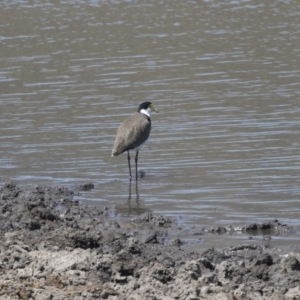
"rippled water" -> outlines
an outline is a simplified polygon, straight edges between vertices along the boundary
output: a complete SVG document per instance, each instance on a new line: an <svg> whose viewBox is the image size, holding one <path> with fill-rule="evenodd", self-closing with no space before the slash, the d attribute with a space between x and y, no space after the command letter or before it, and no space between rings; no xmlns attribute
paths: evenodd
<svg viewBox="0 0 300 300"><path fill-rule="evenodd" d="M12 179L21 185L36 184L51 184L72 185L79 182L95 182L95 189L83 194L81 198L115 207L116 211L129 215L152 211L178 217L184 223L208 225L264 221L276 218L289 224L300 225L300 156L299 152L300 88L300 3L293 1L272 1L264 3L260 1L97 1L1 1L0 6L0 157L1 181ZM140 153L139 167L147 174L138 184L139 201L136 200L135 182L132 183L130 198L126 155L110 158L116 130L122 120L135 111L141 101L151 101L161 113L152 115L153 128L150 140Z"/></svg>

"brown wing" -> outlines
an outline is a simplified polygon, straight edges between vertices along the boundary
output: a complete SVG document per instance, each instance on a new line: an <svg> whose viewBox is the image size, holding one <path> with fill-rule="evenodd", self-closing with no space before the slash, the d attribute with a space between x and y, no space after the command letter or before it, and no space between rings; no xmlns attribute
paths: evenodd
<svg viewBox="0 0 300 300"><path fill-rule="evenodd" d="M151 128L151 122L149 118L145 115L141 113L136 113L135 115L131 116L124 120L117 131L116 139L112 153L113 156L116 156L126 151L137 148L147 140L150 134Z"/></svg>

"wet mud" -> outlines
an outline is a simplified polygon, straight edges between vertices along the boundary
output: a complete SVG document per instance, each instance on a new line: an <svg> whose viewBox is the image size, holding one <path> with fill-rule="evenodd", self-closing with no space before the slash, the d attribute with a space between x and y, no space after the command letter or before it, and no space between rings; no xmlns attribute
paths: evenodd
<svg viewBox="0 0 300 300"><path fill-rule="evenodd" d="M300 248L295 246L273 248L268 242L274 232L287 232L295 229L276 220L260 224L253 223L238 227L234 226L209 228L203 228L201 234L213 234L237 230L248 233L268 230L270 234L264 241L223 249L209 249L197 252L184 249L185 237L175 238L177 227L173 225L173 220L165 216L148 214L131 219L132 227L125 227L118 217L112 218L109 209L80 203L74 198L74 193L91 188L90 184L82 184L73 190L63 187L51 187L37 186L30 190L24 190L12 183L5 183L0 191L0 299L73 299L77 300L86 299L150 299L208 299L236 299L264 299L285 300L300 299Z"/></svg>

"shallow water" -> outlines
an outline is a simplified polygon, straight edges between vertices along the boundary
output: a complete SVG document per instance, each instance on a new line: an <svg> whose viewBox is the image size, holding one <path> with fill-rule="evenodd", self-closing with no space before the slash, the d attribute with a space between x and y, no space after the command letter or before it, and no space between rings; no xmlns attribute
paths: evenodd
<svg viewBox="0 0 300 300"><path fill-rule="evenodd" d="M206 225L259 222L276 218L291 225L300 225L300 161L299 146L300 52L298 41L300 34L300 3L293 1L273 1L267 4L256 1L119 1L64 1L57 3L46 1L5 1L0 4L0 111L0 157L1 181L12 179L20 185L49 184L71 185L84 182L95 182L95 189L82 194L79 199L115 207L116 212L129 216L149 212L161 213L176 217L182 223ZM122 120L136 110L139 103L150 100L161 113L152 115L153 126L150 140L140 152L139 168L147 174L138 183L139 196L137 201L135 182L132 183L130 196L126 155L110 158L116 130Z"/></svg>

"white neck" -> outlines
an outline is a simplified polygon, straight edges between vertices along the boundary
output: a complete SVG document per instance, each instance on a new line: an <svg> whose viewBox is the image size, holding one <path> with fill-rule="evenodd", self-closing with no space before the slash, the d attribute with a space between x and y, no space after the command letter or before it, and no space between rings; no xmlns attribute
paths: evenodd
<svg viewBox="0 0 300 300"><path fill-rule="evenodd" d="M151 110L149 107L148 109L144 109L140 110L140 113L142 113L149 117L150 119L150 114Z"/></svg>

